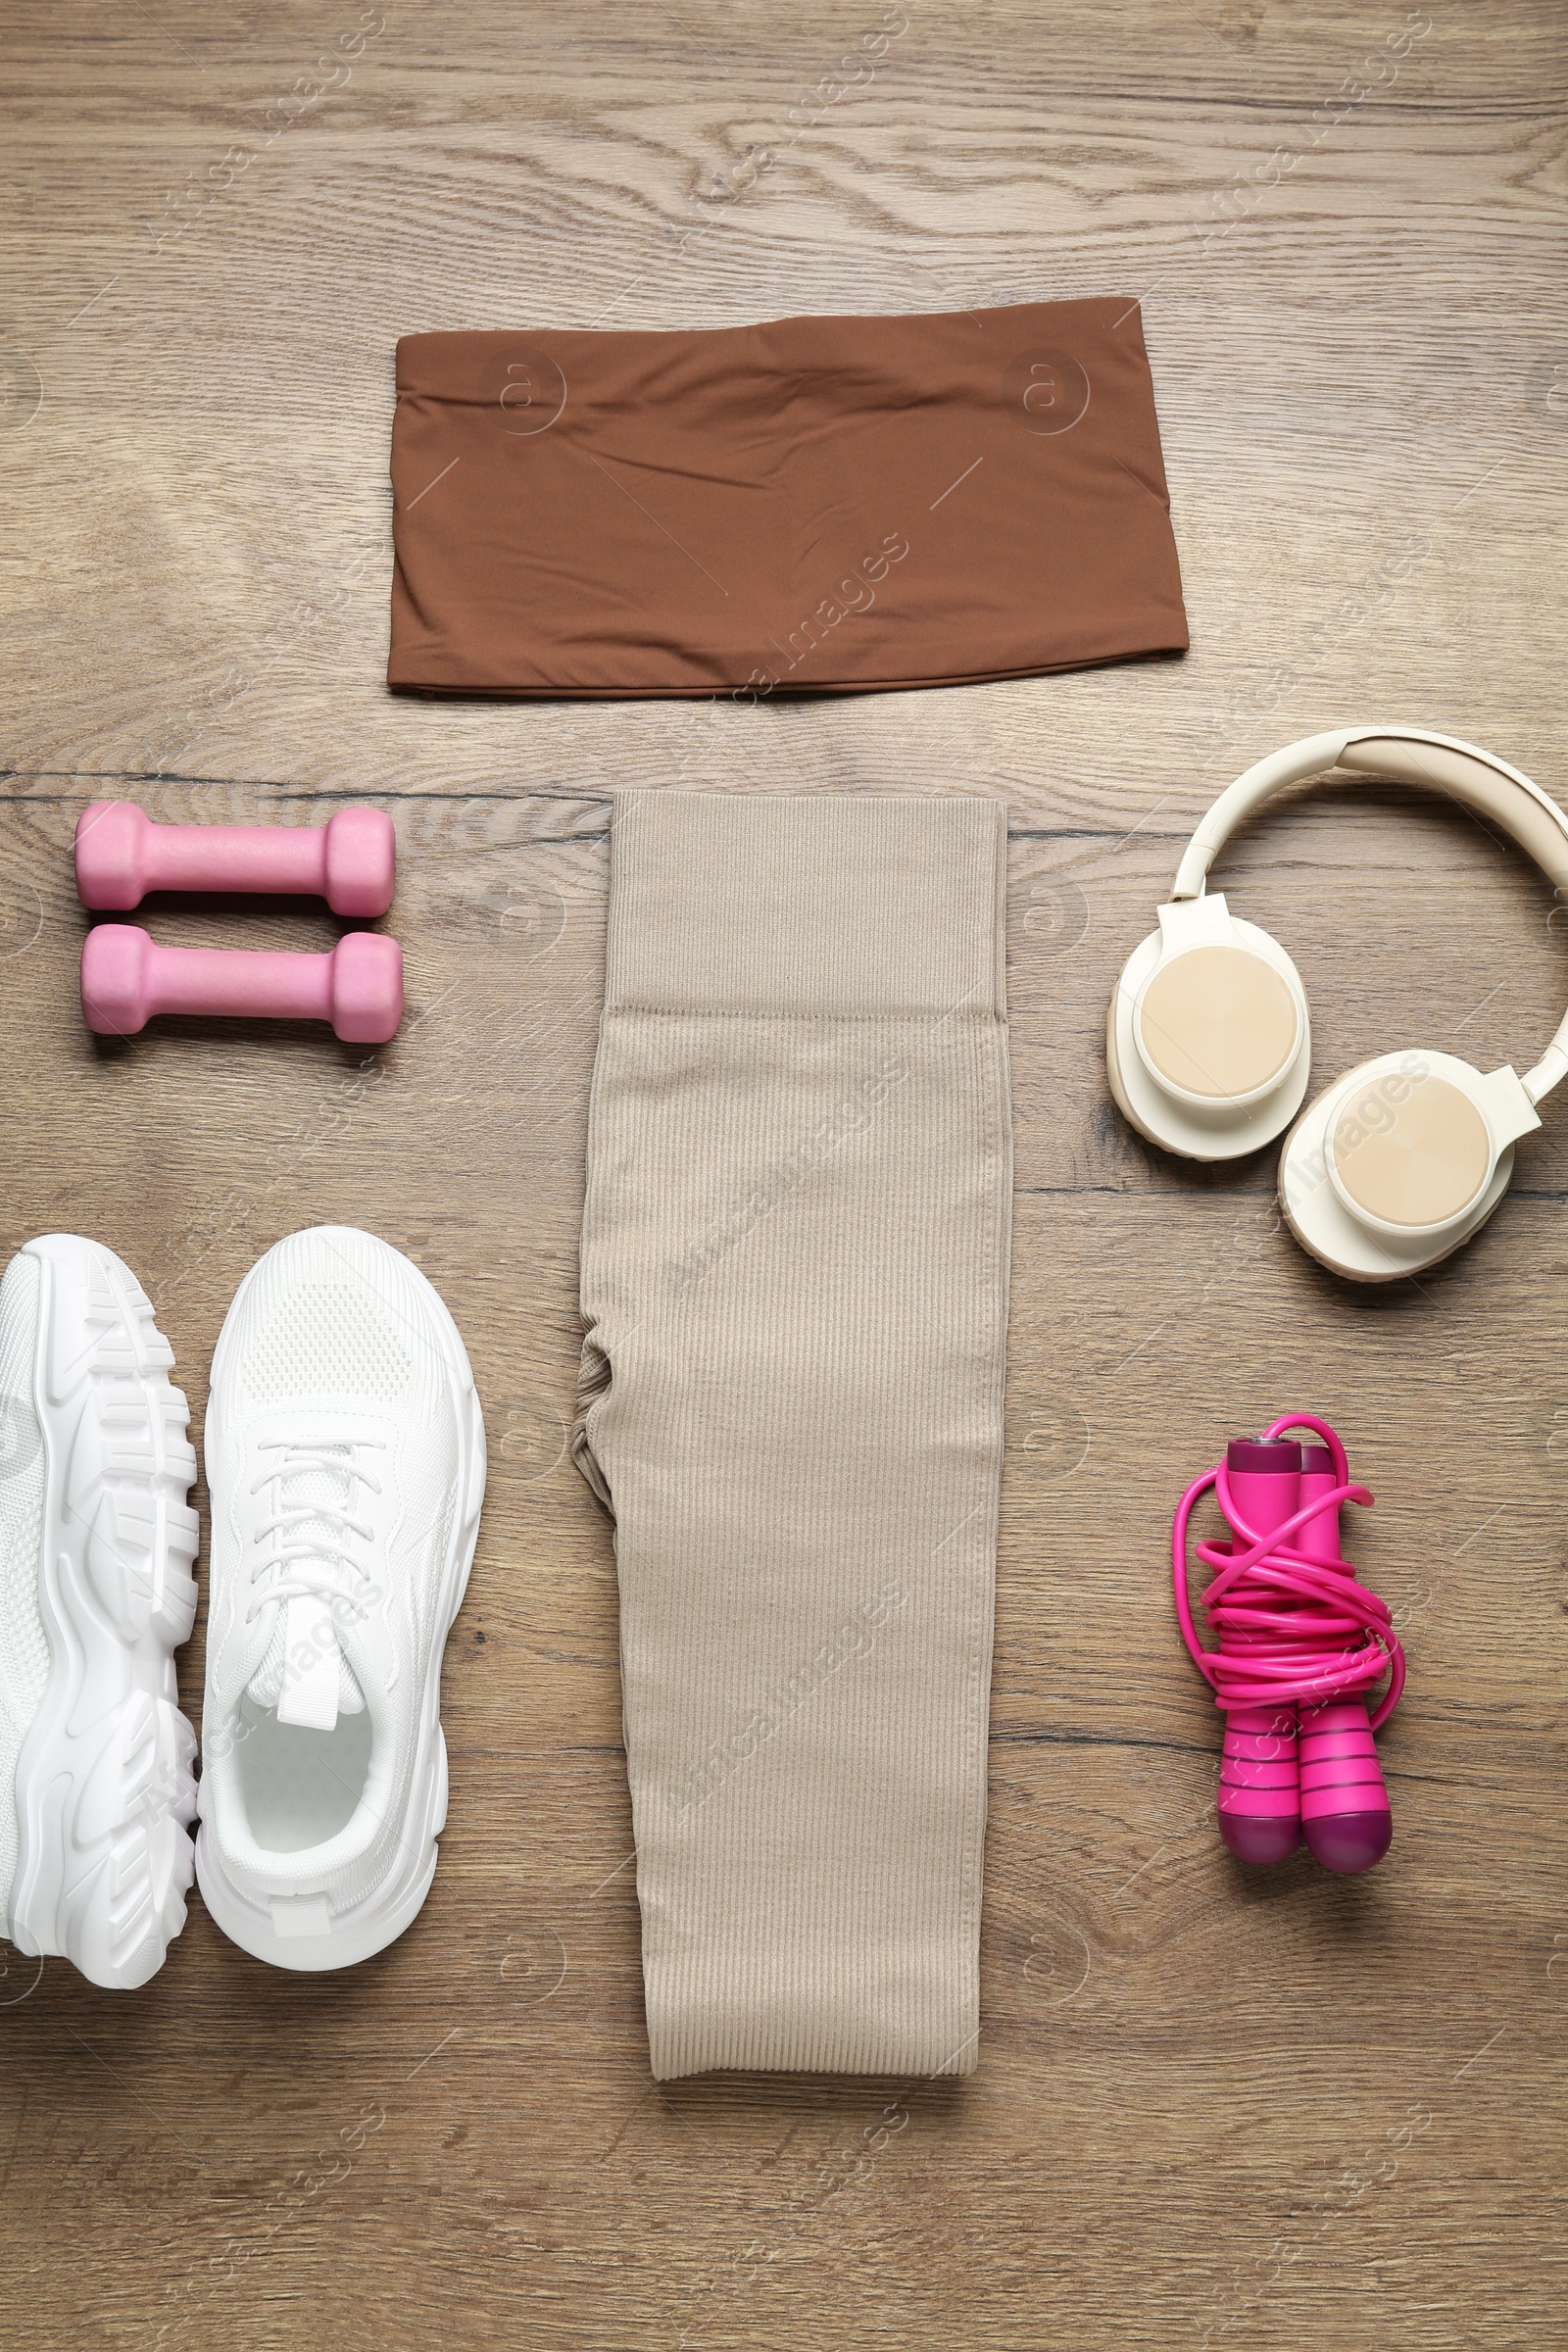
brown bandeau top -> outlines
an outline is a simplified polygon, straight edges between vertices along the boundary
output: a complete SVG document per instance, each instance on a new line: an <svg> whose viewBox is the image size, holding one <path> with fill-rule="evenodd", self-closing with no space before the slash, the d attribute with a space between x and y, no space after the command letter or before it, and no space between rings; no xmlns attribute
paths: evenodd
<svg viewBox="0 0 1568 2352"><path fill-rule="evenodd" d="M1188 636L1148 358L1137 305L1098 299L907 318L809 317L710 331L476 331L410 335L399 342L392 459L395 555L389 684L437 692L537 697L733 696L751 703L784 691L865 690L1008 677L1187 648Z"/></svg>

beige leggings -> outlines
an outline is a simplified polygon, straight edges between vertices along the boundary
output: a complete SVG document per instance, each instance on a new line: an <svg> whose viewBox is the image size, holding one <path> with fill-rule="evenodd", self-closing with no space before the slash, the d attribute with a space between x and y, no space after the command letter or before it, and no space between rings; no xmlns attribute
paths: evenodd
<svg viewBox="0 0 1568 2352"><path fill-rule="evenodd" d="M956 2076L973 2068L979 2032L977 1963L1010 1215L1010 1137L1004 983L1004 808L979 798L724 796L659 791L615 802L606 994L591 1102L580 1291L587 1333L574 1458L616 1521L624 1712L653 2074L665 2079L720 2067Z"/></svg>

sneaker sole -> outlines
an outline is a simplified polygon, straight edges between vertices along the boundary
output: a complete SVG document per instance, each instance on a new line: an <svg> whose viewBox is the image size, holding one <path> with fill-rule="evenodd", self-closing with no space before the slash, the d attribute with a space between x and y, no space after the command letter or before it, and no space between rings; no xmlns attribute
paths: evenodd
<svg viewBox="0 0 1568 2352"><path fill-rule="evenodd" d="M36 1591L51 1660L44 1695L20 1750L16 1781L19 1855L11 1901L11 1939L24 1954L65 1956L96 1985L130 1990L154 1976L184 1923L195 1855L186 1828L195 1814L194 1734L178 1708L172 1650L189 1638L195 1611L198 1521L186 1498L197 1472L185 1397L166 1377L174 1360L139 1282L110 1250L77 1237L48 1234L24 1245L41 1268L32 1396L45 1452L45 1495Z"/></svg>
<svg viewBox="0 0 1568 2352"><path fill-rule="evenodd" d="M292 1923L293 1932L280 1934L271 1911L247 1900L224 1875L215 1858L205 1819L198 1826L195 1868L202 1900L223 1934L252 1956L292 1972L320 1973L357 1965L384 1949L404 1933L425 1902L438 1861L437 1840L447 1822L449 1781L447 1751L440 1717L440 1682L446 1642L463 1602L471 1573L487 1474L487 1448L482 1415L467 1353L451 1312L435 1288L411 1259L403 1258L430 1307L445 1361L459 1441L458 1506L443 1567L430 1668L422 1697L407 1819L400 1841L398 1865L379 1887L322 1933L306 1932L303 1922ZM215 1432L229 1329L261 1259L236 1292L214 1356L205 1441L209 1460L219 1457Z"/></svg>

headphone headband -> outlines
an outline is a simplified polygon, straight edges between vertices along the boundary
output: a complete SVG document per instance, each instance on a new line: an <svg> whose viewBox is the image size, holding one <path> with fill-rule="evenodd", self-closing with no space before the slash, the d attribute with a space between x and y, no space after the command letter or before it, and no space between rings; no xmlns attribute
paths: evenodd
<svg viewBox="0 0 1568 2352"><path fill-rule="evenodd" d="M1544 791L1507 761L1459 739L1406 726L1336 728L1298 741L1257 761L1224 791L1200 823L1181 861L1170 897L1178 902L1202 896L1208 868L1233 832L1274 793L1337 766L1360 773L1387 776L1443 794L1500 825L1556 886L1568 893L1568 816Z"/></svg>
<svg viewBox="0 0 1568 2352"><path fill-rule="evenodd" d="M1561 891L1568 895L1568 814L1533 780L1501 759L1460 739L1407 726L1336 728L1296 742L1256 762L1223 792L1200 823L1179 865L1171 895L1173 902L1202 898L1210 865L1238 826L1277 791L1335 767L1362 774L1379 774L1439 792L1500 826ZM1568 1017L1566 1013L1543 1057L1520 1081L1532 1103L1538 1102L1568 1074Z"/></svg>

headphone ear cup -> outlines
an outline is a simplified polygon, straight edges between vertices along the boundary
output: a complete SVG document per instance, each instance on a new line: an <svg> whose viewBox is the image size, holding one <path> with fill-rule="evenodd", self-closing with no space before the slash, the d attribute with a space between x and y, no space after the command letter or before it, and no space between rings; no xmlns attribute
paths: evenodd
<svg viewBox="0 0 1568 2352"><path fill-rule="evenodd" d="M1304 992L1289 955L1267 933L1230 916L1222 896L1162 906L1159 927L1132 954L1118 980L1107 1016L1107 1073L1113 1098L1130 1123L1153 1145L1209 1163L1239 1157L1275 1140L1298 1110L1309 1076L1310 1033Z"/></svg>
<svg viewBox="0 0 1568 2352"><path fill-rule="evenodd" d="M1453 1253L1487 1222L1511 1180L1514 1140L1542 1123L1514 1071L1505 1068L1484 1075L1458 1057L1433 1051L1406 1050L1359 1065L1319 1096L1298 1120L1280 1157L1280 1200L1285 1219L1302 1248L1333 1271L1356 1281L1388 1281L1420 1272Z"/></svg>
<svg viewBox="0 0 1568 2352"><path fill-rule="evenodd" d="M1106 1073L1109 1090L1119 1112L1147 1141L1165 1151L1180 1151L1180 1145L1156 1131L1145 1111L1150 1090L1144 1084L1129 1088L1123 1073L1121 1045L1123 1031L1131 1029L1126 1007L1135 1001L1140 969L1159 948L1157 933L1143 943L1125 964L1113 990L1107 1009L1105 1039Z"/></svg>

